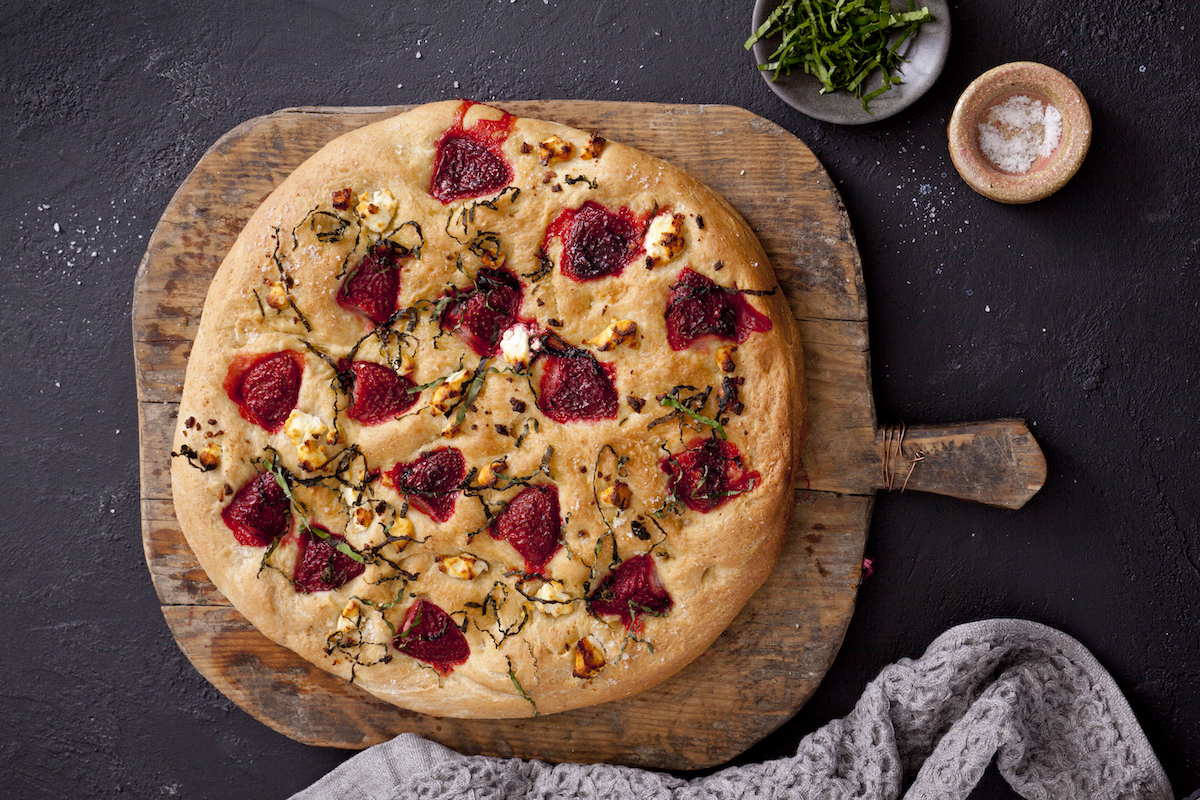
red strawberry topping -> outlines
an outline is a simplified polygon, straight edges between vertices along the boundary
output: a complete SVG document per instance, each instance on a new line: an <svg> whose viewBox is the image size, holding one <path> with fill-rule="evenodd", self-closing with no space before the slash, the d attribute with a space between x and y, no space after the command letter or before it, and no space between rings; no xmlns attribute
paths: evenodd
<svg viewBox="0 0 1200 800"><path fill-rule="evenodd" d="M360 262L346 277L336 296L337 303L344 308L362 314L377 325L385 322L396 312L401 282L400 271L403 259L411 255L407 249L388 240L384 240L372 246Z"/></svg>
<svg viewBox="0 0 1200 800"><path fill-rule="evenodd" d="M413 387L412 381L388 367L374 362L356 361L351 366L354 380L351 392L351 404L347 411L348 416L364 425L373 426L389 421L408 411L418 400L419 392L409 392Z"/></svg>
<svg viewBox="0 0 1200 800"><path fill-rule="evenodd" d="M653 558L648 553L626 559L611 573L605 577L597 588L588 598L589 609L598 616L619 616L626 628L637 627L642 616L647 613L658 615L666 613L673 605L672 599L659 580Z"/></svg>
<svg viewBox="0 0 1200 800"><path fill-rule="evenodd" d="M232 500L220 513L225 525L230 528L236 541L242 545L264 547L288 532L291 521L289 500L273 474L265 471L249 481L237 491Z"/></svg>
<svg viewBox="0 0 1200 800"><path fill-rule="evenodd" d="M437 605L424 599L418 599L407 611L398 635L393 639L393 646L402 653L429 664L442 676L449 675L455 666L465 663L470 655L470 648L465 636L449 615Z"/></svg>
<svg viewBox="0 0 1200 800"><path fill-rule="evenodd" d="M673 350L683 350L702 337L711 336L731 341L744 342L751 332L769 331L772 326L770 319L753 308L741 293L724 289L708 278L690 269L684 269L670 290L665 314L668 342Z"/></svg>
<svg viewBox="0 0 1200 800"><path fill-rule="evenodd" d="M325 539L307 530L302 531L299 540L299 554L294 570L293 581L296 592L307 593L334 590L362 574L366 566L335 548L337 544L345 541L343 537L330 532L321 526L313 525L312 528L327 534Z"/></svg>
<svg viewBox="0 0 1200 800"><path fill-rule="evenodd" d="M513 172L501 149L516 119L507 113L498 119L477 119L470 129L464 129L463 122L466 112L474 102L464 101L457 112L454 123L438 138L430 190L431 195L444 204L461 199L495 194L512 182Z"/></svg>
<svg viewBox="0 0 1200 800"><path fill-rule="evenodd" d="M732 443L714 438L693 440L683 453L666 457L660 463L660 467L669 474L668 484L670 489L689 509L705 513L720 507L732 497L753 489L761 479L759 473L747 470L739 450Z"/></svg>
<svg viewBox="0 0 1200 800"><path fill-rule="evenodd" d="M272 433L278 433L297 403L305 359L301 353L293 351L281 351L260 355L237 354L231 363L224 382L224 387L230 399L237 404L242 418Z"/></svg>
<svg viewBox="0 0 1200 800"><path fill-rule="evenodd" d="M492 537L510 543L524 559L526 572L530 574L541 574L547 564L561 547L561 530L562 526L557 486L544 484L528 487L515 496L493 521L490 533Z"/></svg>
<svg viewBox="0 0 1200 800"><path fill-rule="evenodd" d="M556 422L563 423L616 418L619 400L615 385L615 369L612 364L598 361L592 354L584 350L567 346L557 347L546 345L547 353L540 382L537 403L540 410Z"/></svg>
<svg viewBox="0 0 1200 800"><path fill-rule="evenodd" d="M522 303L523 287L519 279L508 269L481 268L478 272L475 285L463 291L453 290L451 302L445 308L441 321L442 327L452 331L479 356L495 356L499 351L499 342L504 331L519 321L517 315Z"/></svg>
<svg viewBox="0 0 1200 800"><path fill-rule="evenodd" d="M564 274L578 282L619 275L641 249L641 236L644 223L627 207L615 213L592 201L588 201L576 209L566 209L559 214L547 229L543 246L545 251L551 239L557 237L562 243L561 269Z"/></svg>
<svg viewBox="0 0 1200 800"><path fill-rule="evenodd" d="M410 504L436 522L446 522L453 514L459 489L466 474L465 461L460 450L453 448L439 448L419 455L413 462L397 464L388 474L397 491L405 494Z"/></svg>

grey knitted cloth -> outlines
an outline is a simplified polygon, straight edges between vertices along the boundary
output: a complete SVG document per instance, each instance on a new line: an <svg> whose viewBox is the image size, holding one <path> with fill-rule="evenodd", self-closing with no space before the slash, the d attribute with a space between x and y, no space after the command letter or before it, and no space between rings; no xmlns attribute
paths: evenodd
<svg viewBox="0 0 1200 800"><path fill-rule="evenodd" d="M1027 799L1170 800L1172 794L1165 774L1116 683L1081 644L1052 628L1022 620L990 620L955 627L935 640L921 658L890 664L868 685L851 713L803 738L794 757L728 769L690 781L657 772L603 764L581 765L466 756L408 733L371 748L347 762L292 800L391 799L553 800L625 798L675 800L745 798L954 800L967 797L992 759L1014 790Z"/></svg>

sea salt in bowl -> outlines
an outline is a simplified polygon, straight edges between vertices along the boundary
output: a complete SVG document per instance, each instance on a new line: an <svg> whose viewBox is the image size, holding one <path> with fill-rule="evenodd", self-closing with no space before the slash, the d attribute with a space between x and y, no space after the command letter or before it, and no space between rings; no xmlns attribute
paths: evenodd
<svg viewBox="0 0 1200 800"><path fill-rule="evenodd" d="M998 202L1018 204L1040 200L1061 188L1077 171L1090 146L1092 126L1089 108L1076 84L1056 70L1034 62L1014 62L993 68L972 82L958 100L948 127L950 156L958 172L975 191Z"/></svg>

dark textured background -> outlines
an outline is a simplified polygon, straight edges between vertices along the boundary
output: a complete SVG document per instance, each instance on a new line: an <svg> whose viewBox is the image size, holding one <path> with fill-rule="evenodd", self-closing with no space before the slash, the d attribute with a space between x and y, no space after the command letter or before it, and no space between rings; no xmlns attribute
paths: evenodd
<svg viewBox="0 0 1200 800"><path fill-rule="evenodd" d="M1020 415L1029 421L1050 462L1047 486L1015 514L915 493L879 497L867 550L877 569L864 583L843 650L816 696L798 717L745 757L759 759L788 753L803 734L850 709L866 681L887 662L919 654L935 636L956 623L993 616L1023 616L1060 628L1089 647L1125 690L1180 795L1200 788L1200 546L1195 398L1200 387L1197 175L1198 18L1186 0L1096 5L1031 0L952 2L953 43L945 73L928 95L899 117L853 129L813 121L781 104L765 87L741 45L749 31L751 2L471 0L392 4L224 2L104 3L0 3L0 369L5 428L0 543L0 796L286 797L342 761L347 754L298 745L260 725L214 691L179 654L161 617L141 553L130 306L135 272L150 233L173 191L212 141L243 120L288 106L407 104L461 96L484 100L564 98L734 104L784 125L815 150L844 196L862 253L870 310L875 390L881 422L934 423ZM1078 175L1059 194L1030 206L1008 207L978 197L960 180L947 155L945 128L956 98L977 74L1009 60L1040 60L1077 81L1095 119L1092 150ZM1004 795L993 780L975 796Z"/></svg>

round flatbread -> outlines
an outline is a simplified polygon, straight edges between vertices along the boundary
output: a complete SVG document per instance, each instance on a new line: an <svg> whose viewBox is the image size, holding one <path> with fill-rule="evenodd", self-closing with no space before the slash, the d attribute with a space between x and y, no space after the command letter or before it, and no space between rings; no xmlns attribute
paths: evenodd
<svg viewBox="0 0 1200 800"><path fill-rule="evenodd" d="M675 673L709 647L771 571L788 528L805 398L795 323L761 247L740 216L718 195L663 161L585 132L464 100L424 106L337 138L303 163L254 213L212 281L188 367L174 447L172 483L180 527L215 586L267 637L395 705L439 716L497 718L551 713L630 696Z"/></svg>

